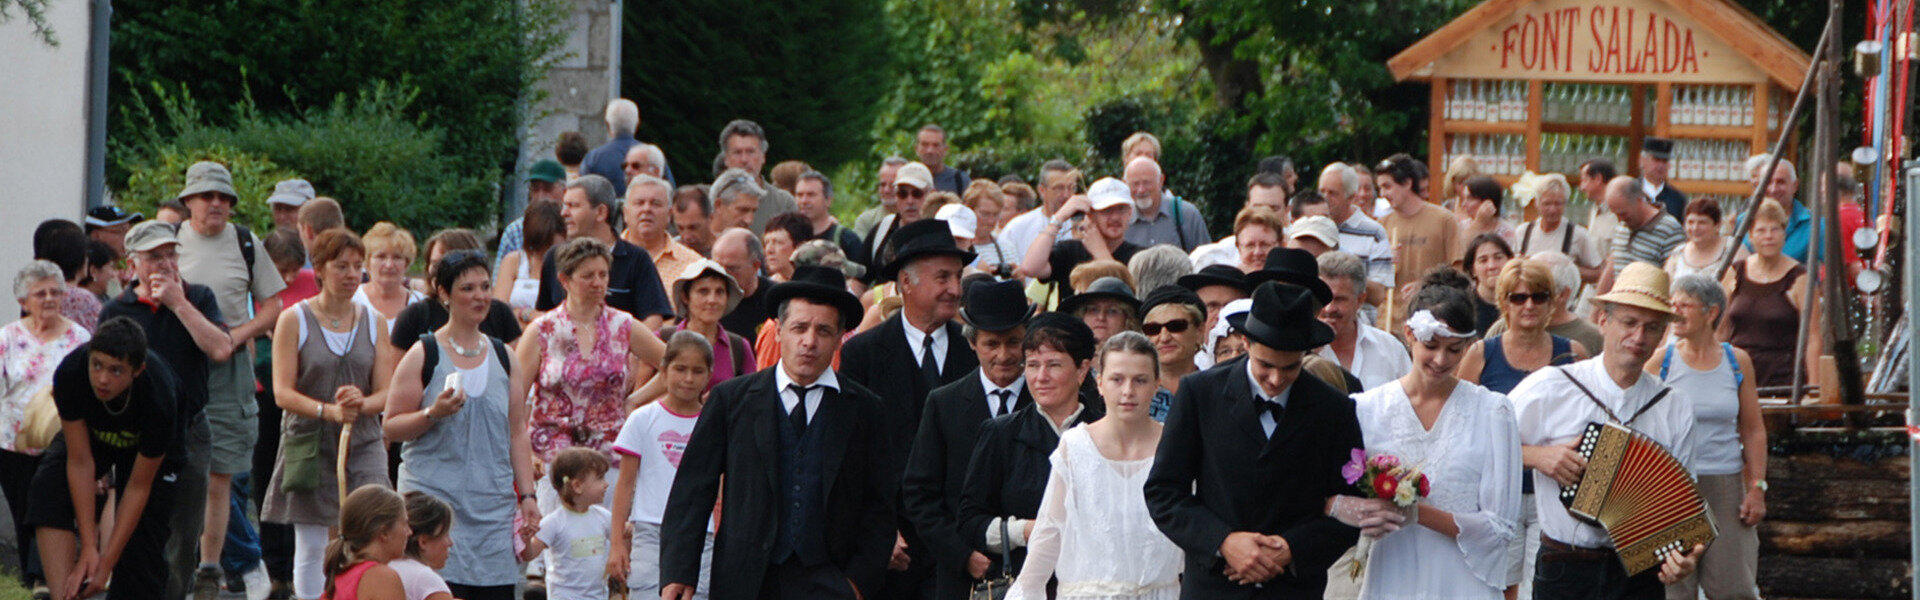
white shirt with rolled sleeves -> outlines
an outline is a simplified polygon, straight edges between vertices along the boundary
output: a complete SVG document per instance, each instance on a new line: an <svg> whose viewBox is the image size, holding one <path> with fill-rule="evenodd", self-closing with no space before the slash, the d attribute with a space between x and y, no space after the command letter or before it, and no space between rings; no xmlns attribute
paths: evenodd
<svg viewBox="0 0 1920 600"><path fill-rule="evenodd" d="M1351 364L1341 362L1331 345L1323 346L1315 352L1323 358L1339 363L1356 377L1366 390L1373 390L1401 378L1410 372L1413 366L1407 347L1392 335L1378 328L1362 323L1355 325L1359 329Z"/></svg>
<svg viewBox="0 0 1920 600"><path fill-rule="evenodd" d="M1692 469L1692 450L1689 441L1694 412L1690 400L1674 392L1637 418L1632 417L1665 387L1658 377L1641 372L1635 384L1623 390L1605 371L1605 354L1563 367L1545 367L1528 376L1509 393L1517 416L1522 446L1564 445L1582 434L1589 422L1606 422L1609 417L1560 371L1573 376L1621 419L1634 419L1626 425L1660 443L1684 465ZM1575 520L1559 500L1560 484L1543 472L1534 471L1536 509L1543 534L1559 542L1586 548L1612 547L1612 541L1604 529Z"/></svg>

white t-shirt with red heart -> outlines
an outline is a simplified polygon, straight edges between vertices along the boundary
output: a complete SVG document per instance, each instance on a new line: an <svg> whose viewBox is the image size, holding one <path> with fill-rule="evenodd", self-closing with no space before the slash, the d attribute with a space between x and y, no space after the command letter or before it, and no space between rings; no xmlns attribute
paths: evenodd
<svg viewBox="0 0 1920 600"><path fill-rule="evenodd" d="M631 484L634 488L634 504L628 518L629 522L659 525L662 521L667 500L682 457L699 416L698 414L685 415L674 413L657 401L641 407L630 414L614 442L614 450L639 463L637 475Z"/></svg>

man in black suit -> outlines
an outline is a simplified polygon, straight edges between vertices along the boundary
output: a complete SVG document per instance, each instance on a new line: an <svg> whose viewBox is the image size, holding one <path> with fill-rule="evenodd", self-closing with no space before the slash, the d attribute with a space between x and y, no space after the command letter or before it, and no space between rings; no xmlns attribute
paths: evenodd
<svg viewBox="0 0 1920 600"><path fill-rule="evenodd" d="M966 308L959 311L967 324L961 331L981 364L971 375L930 392L902 484L904 512L930 550L933 558L935 599L956 600L967 598L973 581L985 577L991 558L975 550L960 531L959 506L967 468L984 420L1011 413L1032 403L1032 395L1025 385L1023 340L1027 321L1036 309L1027 301L1019 281L976 283L966 292Z"/></svg>
<svg viewBox="0 0 1920 600"><path fill-rule="evenodd" d="M662 527L661 596L669 600L692 599L698 579L706 529L724 478L723 517L713 547L713 573L709 596L716 600L857 598L881 586L895 535L895 482L888 471L890 447L878 397L856 383L840 378L831 367L843 331L856 325L863 311L838 270L822 267L798 267L792 281L777 285L768 294L769 311L776 314L782 358L774 367L726 381L713 389L683 456L666 507Z"/></svg>
<svg viewBox="0 0 1920 600"><path fill-rule="evenodd" d="M1334 332L1316 319L1311 292L1298 286L1268 281L1255 290L1245 329L1249 344L1246 356L1184 378L1174 399L1144 492L1151 514L1161 530L1187 553L1182 598L1322 598L1330 565L1356 540L1358 530L1325 515L1331 496L1360 494L1340 473L1354 448L1364 448L1352 401L1314 377L1300 376L1305 351L1329 343Z"/></svg>
<svg viewBox="0 0 1920 600"><path fill-rule="evenodd" d="M957 247L946 222L927 218L899 228L885 243L892 258L878 272L879 281L896 280L903 308L877 326L848 340L841 352L842 376L877 393L883 403L885 426L890 435L888 480L897 491L930 391L968 376L978 365L978 359L962 340L961 326L953 321L959 308L961 269L974 260L975 254ZM873 596L884 599L921 599L930 577L932 557L910 522L902 518L886 587Z"/></svg>
<svg viewBox="0 0 1920 600"><path fill-rule="evenodd" d="M1676 219L1684 222L1686 205L1690 201L1687 195L1669 184L1669 174L1672 155L1675 144L1671 139L1648 137L1643 139L1642 148L1639 158L1639 165L1641 173L1640 183L1647 196L1652 199Z"/></svg>

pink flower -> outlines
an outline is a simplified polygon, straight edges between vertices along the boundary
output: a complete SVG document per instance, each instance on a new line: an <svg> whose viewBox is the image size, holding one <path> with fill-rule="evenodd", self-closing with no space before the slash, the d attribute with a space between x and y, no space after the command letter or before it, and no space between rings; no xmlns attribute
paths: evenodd
<svg viewBox="0 0 1920 600"><path fill-rule="evenodd" d="M1382 476L1373 478L1372 485L1376 498L1387 499L1392 499L1398 490L1399 482L1396 478L1390 477Z"/></svg>
<svg viewBox="0 0 1920 600"><path fill-rule="evenodd" d="M1366 469L1365 465L1366 459L1365 451L1360 448L1356 448L1351 451L1351 461L1342 467L1342 474L1346 481L1349 485L1357 483L1361 479L1365 473Z"/></svg>
<svg viewBox="0 0 1920 600"><path fill-rule="evenodd" d="M1395 456L1387 454L1381 454L1373 456L1370 462L1370 467L1379 471L1388 471L1400 465L1400 460Z"/></svg>

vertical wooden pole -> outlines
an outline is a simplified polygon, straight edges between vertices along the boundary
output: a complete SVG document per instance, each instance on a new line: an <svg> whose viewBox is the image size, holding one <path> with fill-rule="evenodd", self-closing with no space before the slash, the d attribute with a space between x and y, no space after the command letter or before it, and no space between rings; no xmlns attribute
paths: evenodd
<svg viewBox="0 0 1920 600"><path fill-rule="evenodd" d="M1768 125L1768 115L1771 109L1771 91L1773 87L1771 83L1765 81L1752 85L1754 102L1750 108L1754 114L1749 155L1765 153L1770 136Z"/></svg>
<svg viewBox="0 0 1920 600"><path fill-rule="evenodd" d="M1526 154L1526 169L1536 173L1544 173L1542 155L1543 139L1542 135L1544 112L1544 82L1536 79L1528 81L1528 101L1525 140ZM1537 210L1531 203L1521 208L1522 220L1529 221L1537 218Z"/></svg>
<svg viewBox="0 0 1920 600"><path fill-rule="evenodd" d="M1443 162L1446 151L1447 133L1445 123L1445 108L1451 81L1446 77L1430 79L1430 112L1428 165L1431 173L1443 173L1447 167Z"/></svg>

